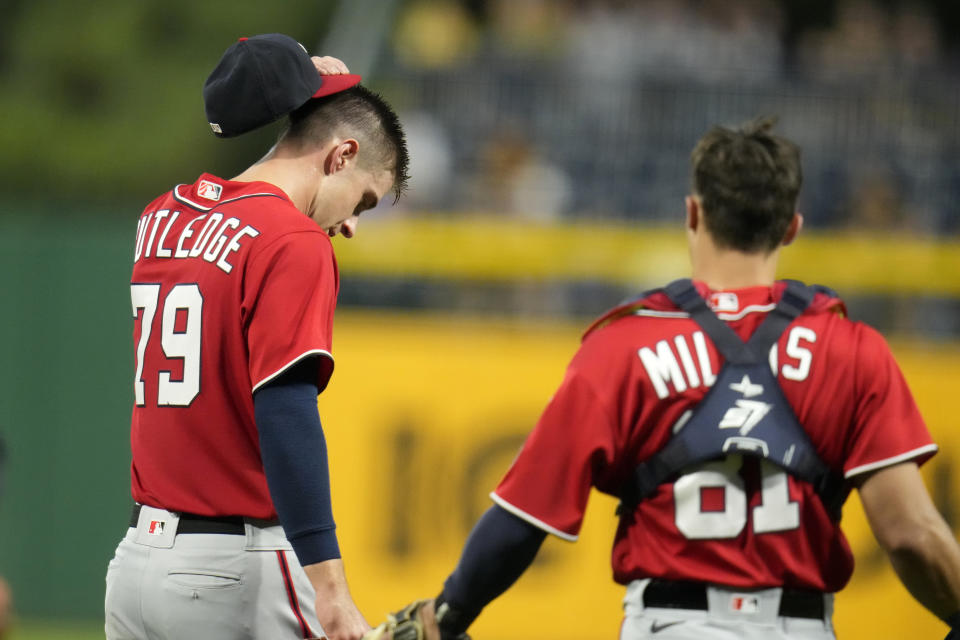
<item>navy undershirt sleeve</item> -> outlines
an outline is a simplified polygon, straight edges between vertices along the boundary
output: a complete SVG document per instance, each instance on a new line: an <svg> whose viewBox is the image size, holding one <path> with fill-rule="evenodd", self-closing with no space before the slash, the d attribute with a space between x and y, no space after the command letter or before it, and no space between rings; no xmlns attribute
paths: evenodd
<svg viewBox="0 0 960 640"><path fill-rule="evenodd" d="M327 450L317 406L317 362L310 358L297 364L273 381L257 390L254 395L255 420L259 435L261 454L269 490L283 528L301 564L306 565L340 557L331 505Z"/></svg>
<svg viewBox="0 0 960 640"><path fill-rule="evenodd" d="M458 633L464 631L486 605L509 588L532 563L546 535L544 531L532 525L495 504L483 514L469 535L457 567L445 582L441 598L462 614L461 628L450 630Z"/></svg>

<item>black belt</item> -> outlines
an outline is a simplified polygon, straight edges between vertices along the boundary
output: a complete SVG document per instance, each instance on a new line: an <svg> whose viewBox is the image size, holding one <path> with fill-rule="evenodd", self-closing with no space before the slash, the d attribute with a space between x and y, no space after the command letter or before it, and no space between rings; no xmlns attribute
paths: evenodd
<svg viewBox="0 0 960 640"><path fill-rule="evenodd" d="M238 516L222 516L214 517L185 513L179 513L179 523L177 529L177 534L220 534L245 535L244 517ZM135 504L130 521L130 526L136 528L138 524L141 508L141 504Z"/></svg>
<svg viewBox="0 0 960 640"><path fill-rule="evenodd" d="M675 581L651 580L643 592L643 603L645 607L708 610L707 587L706 583ZM783 588L778 615L783 617L823 619L825 614L824 605L824 594L820 592Z"/></svg>

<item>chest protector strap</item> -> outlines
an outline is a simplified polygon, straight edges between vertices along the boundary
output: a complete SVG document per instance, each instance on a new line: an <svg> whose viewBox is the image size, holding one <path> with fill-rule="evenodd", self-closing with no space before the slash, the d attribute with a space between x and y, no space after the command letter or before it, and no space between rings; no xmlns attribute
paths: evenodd
<svg viewBox="0 0 960 640"><path fill-rule="evenodd" d="M662 290L680 308L688 313L710 338L725 360L712 387L684 422L682 418L669 442L654 455L637 466L620 493L621 501L617 514L630 515L640 501L652 495L660 485L692 466L734 454L745 455L767 460L797 478L812 485L832 517L839 522L841 508L849 490L842 476L831 469L820 459L812 442L790 406L769 364L770 351L790 323L805 311L814 297L814 290L797 281L789 281L781 299L746 343L710 309L688 278L670 283Z"/></svg>

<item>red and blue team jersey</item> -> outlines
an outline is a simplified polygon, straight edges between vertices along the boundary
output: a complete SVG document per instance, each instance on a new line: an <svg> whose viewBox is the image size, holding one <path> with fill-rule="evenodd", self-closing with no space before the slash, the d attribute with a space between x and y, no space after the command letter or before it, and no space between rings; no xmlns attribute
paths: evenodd
<svg viewBox="0 0 960 640"><path fill-rule="evenodd" d="M616 496L636 464L647 459L666 444L680 418L704 398L723 361L700 327L659 292L633 305L613 311L589 329L560 386L516 460L492 495L495 503L540 528L570 541L577 538L591 488ZM812 486L788 476L779 468L751 457L731 456L691 469L640 503L632 517L620 519L612 551L613 578L623 584L642 578L701 581L741 588L787 587L839 591L853 574L853 556L838 523L831 519ZM788 401L824 462L852 482L857 475L908 460L923 462L937 451L884 338L869 326L847 319L842 301L819 292L806 312L786 328L771 356L771 364ZM715 292L698 282L698 291L745 341L779 300L785 284Z"/></svg>
<svg viewBox="0 0 960 640"><path fill-rule="evenodd" d="M230 182L205 173L193 185L181 185L152 202L143 212L137 229L131 287L134 322L135 377L131 435L133 499L141 503L174 511L213 516L237 515L265 519L277 518L262 466L252 393L302 358L317 356L320 363L318 386L323 390L334 368L331 354L332 324L339 283L337 266L328 234L297 209L282 190L265 182Z"/></svg>

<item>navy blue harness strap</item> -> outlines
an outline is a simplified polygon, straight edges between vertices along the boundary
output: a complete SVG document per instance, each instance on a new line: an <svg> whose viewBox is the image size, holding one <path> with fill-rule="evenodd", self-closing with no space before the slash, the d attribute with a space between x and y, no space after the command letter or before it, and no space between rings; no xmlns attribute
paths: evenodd
<svg viewBox="0 0 960 640"><path fill-rule="evenodd" d="M758 359L764 359L772 346L777 342L787 326L808 308L814 297L814 292L798 281L788 280L786 288L777 304L749 339L747 346Z"/></svg>
<svg viewBox="0 0 960 640"><path fill-rule="evenodd" d="M739 364L754 361L747 346L728 325L714 314L697 290L690 279L680 279L670 283L663 288L664 292L676 306L689 314L692 319L708 333L717 348L727 361Z"/></svg>
<svg viewBox="0 0 960 640"><path fill-rule="evenodd" d="M735 364L747 364L763 360L770 348L778 339L788 325L795 319L801 315L813 300L814 292L802 283L794 280L786 280L787 285L780 300L746 344L739 337L732 329L711 310L690 279L682 279L669 283L663 290L673 303L688 313L693 320L707 332L716 347L728 362Z"/></svg>

